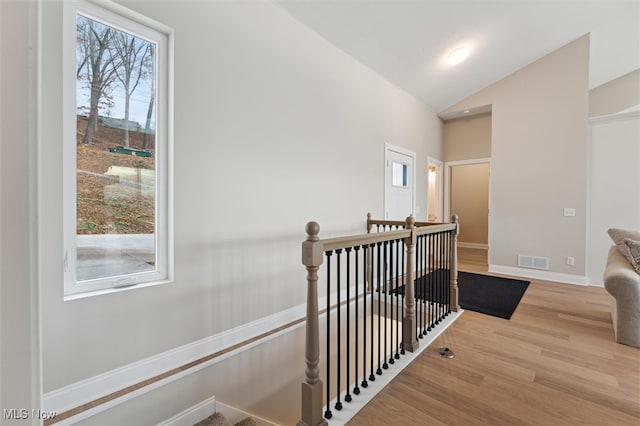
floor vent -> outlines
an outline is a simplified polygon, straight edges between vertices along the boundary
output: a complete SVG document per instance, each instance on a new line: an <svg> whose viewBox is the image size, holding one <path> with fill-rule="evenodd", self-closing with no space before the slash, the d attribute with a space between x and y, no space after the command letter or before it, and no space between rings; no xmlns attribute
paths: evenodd
<svg viewBox="0 0 640 426"><path fill-rule="evenodd" d="M547 257L532 256L526 255L518 255L518 266L524 268L536 269L543 270L549 270L549 258Z"/></svg>

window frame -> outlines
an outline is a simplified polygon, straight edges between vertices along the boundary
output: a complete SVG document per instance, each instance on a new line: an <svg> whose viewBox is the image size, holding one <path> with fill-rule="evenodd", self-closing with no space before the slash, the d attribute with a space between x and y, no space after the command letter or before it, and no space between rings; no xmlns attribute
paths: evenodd
<svg viewBox="0 0 640 426"><path fill-rule="evenodd" d="M145 16L110 1L76 0L65 4L63 10L63 140L62 144L63 186L64 300L68 300L172 282L173 278L173 101L173 30ZM77 282L77 151L76 134L77 130L76 79L76 18L78 14L156 44L155 58L156 90L155 106L156 110L155 147L155 175L156 181L154 234L156 262L154 271L137 272Z"/></svg>

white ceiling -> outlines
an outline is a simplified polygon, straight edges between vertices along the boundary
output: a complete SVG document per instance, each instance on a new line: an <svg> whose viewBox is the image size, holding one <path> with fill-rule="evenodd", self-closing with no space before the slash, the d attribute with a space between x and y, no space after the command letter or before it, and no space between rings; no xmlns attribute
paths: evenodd
<svg viewBox="0 0 640 426"><path fill-rule="evenodd" d="M296 19L385 78L423 101L437 113L470 95L587 33L591 33L590 72L590 89L640 68L640 0L537 0L412 0L275 0ZM444 58L450 50L462 43L473 46L467 61L453 67L444 65Z"/></svg>

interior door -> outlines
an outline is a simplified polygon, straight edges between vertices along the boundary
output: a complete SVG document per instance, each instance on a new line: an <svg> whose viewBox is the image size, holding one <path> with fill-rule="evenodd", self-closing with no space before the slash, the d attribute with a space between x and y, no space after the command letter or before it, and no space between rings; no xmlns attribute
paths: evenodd
<svg viewBox="0 0 640 426"><path fill-rule="evenodd" d="M414 172L415 154L410 152L387 146L385 158L385 196L384 200L385 208L385 219L390 220L405 220L407 216L414 213L414 183L415 177Z"/></svg>

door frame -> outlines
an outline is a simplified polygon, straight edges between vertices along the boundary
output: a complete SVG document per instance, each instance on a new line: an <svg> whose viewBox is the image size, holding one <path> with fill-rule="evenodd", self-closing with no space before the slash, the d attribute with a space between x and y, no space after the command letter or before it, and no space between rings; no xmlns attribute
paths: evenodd
<svg viewBox="0 0 640 426"><path fill-rule="evenodd" d="M412 192L411 197L412 201L411 212L415 218L416 194L416 153L408 149L385 142L384 165L383 180L383 218L387 219L388 206L387 205L389 197L387 193L387 180L390 169L387 165L389 160L389 152L392 151L412 158L413 165L411 174L412 184Z"/></svg>
<svg viewBox="0 0 640 426"><path fill-rule="evenodd" d="M489 208L487 214L487 227L488 225L487 234L487 260L488 264L491 264L490 260L491 213L491 157L487 158L482 158L465 160L451 161L445 162L444 168L445 170L445 176L444 183L445 187L444 192L444 202L445 216L450 220L451 213L450 212L451 190L451 171L452 167L459 166L477 164L488 164L489 168L488 187L488 204Z"/></svg>
<svg viewBox="0 0 640 426"><path fill-rule="evenodd" d="M449 219L445 217L444 212L444 163L440 160L431 157L427 157L427 193L426 208L427 222L429 219L429 212L430 208L429 199L429 188L430 182L429 175L430 171L429 169L433 164L436 168L436 203L437 221L442 222L447 222Z"/></svg>

